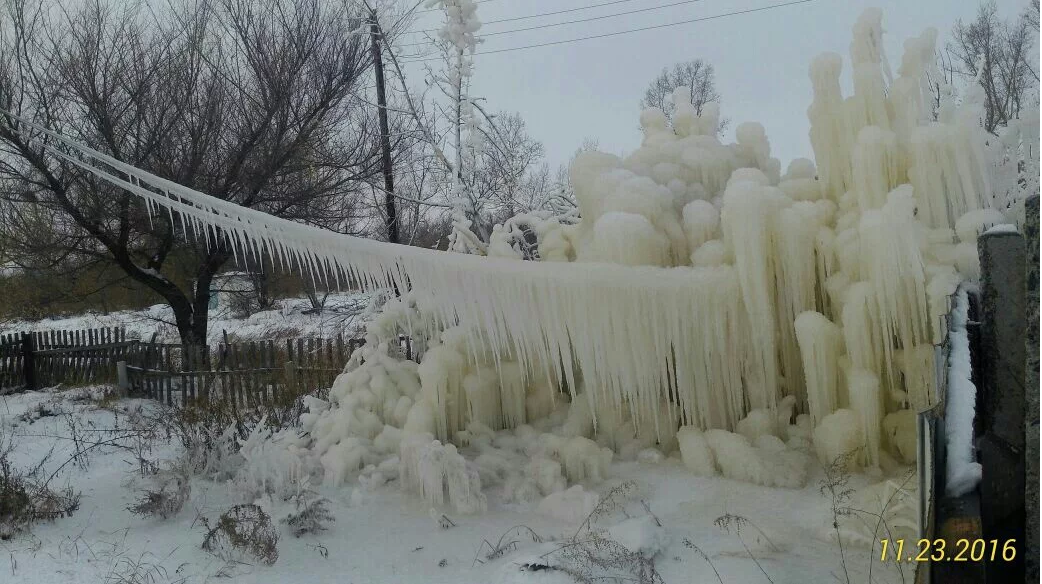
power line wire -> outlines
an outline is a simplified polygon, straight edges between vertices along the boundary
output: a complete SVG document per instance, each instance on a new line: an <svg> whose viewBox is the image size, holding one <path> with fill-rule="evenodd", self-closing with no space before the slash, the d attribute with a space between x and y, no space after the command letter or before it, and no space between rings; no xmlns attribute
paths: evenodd
<svg viewBox="0 0 1042 584"><path fill-rule="evenodd" d="M694 4L705 0L681 0L670 3L657 6L641 8L622 12L554 23L532 26L524 28L485 33L480 35L482 38L492 36L537 30L594 21L669 8L684 5ZM398 45L403 47L418 46L428 44L429 40L422 42ZM623 1L633 1L631 0L620 0Z"/></svg>
<svg viewBox="0 0 1042 584"><path fill-rule="evenodd" d="M434 12L439 12L443 10L440 8L432 8L428 9L420 10L415 11L416 14ZM475 0L475 4L481 4L483 3L496 1L498 0Z"/></svg>
<svg viewBox="0 0 1042 584"><path fill-rule="evenodd" d="M512 17L488 21L482 24L491 24L536 18L569 13L592 9L607 6L637 1L639 0L613 0L611 1L560 10L524 16Z"/></svg>
<svg viewBox="0 0 1042 584"><path fill-rule="evenodd" d="M808 3L815 0L795 0L789 2L761 7L674 22L632 29L582 37L495 50L476 52L475 55L483 55L524 50L535 48L565 44L589 40L605 38L632 33L665 28L728 17L770 10ZM402 63L414 63L439 60L439 57L425 59L407 60Z"/></svg>
<svg viewBox="0 0 1042 584"><path fill-rule="evenodd" d="M482 26L493 24L544 17L575 12L608 6L638 1L640 0L613 0L611 1L560 10L523 16L512 17L482 22ZM418 34L436 32L441 29L422 29L424 30L409 31L409 34ZM488 2L494 0L484 0Z"/></svg>

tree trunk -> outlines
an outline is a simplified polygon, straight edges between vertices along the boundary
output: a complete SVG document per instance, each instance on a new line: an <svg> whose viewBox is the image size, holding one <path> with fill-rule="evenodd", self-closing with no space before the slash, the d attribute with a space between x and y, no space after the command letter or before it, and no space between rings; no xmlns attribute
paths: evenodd
<svg viewBox="0 0 1042 584"><path fill-rule="evenodd" d="M231 257L230 252L222 248L206 250L204 261L200 264L196 277L194 296L192 300L189 326L187 330L179 329L183 344L192 345L207 345L207 339L209 310L210 290L214 276L218 271Z"/></svg>

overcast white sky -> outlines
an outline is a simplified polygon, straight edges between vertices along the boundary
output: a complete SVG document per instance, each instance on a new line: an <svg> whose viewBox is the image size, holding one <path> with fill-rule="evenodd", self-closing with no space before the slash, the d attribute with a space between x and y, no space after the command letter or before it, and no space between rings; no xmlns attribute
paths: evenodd
<svg viewBox="0 0 1042 584"><path fill-rule="evenodd" d="M775 155L786 165L793 157L811 157L806 110L812 98L807 66L815 55L828 50L842 54L846 68L851 27L864 7L879 6L884 12L884 39L891 64L898 65L903 41L932 25L939 30L942 44L957 19L972 19L980 2L974 0L815 0L807 3L654 30L561 45L477 56L473 95L486 98L490 109L521 112L532 136L544 143L551 164L564 163L586 137L598 140L602 150L621 154L639 147L638 104L648 83L664 66L700 57L715 67L723 114L733 120L725 139L732 142L734 126L747 120L764 124ZM675 22L783 3L790 0L699 0L692 3L597 21L487 37L478 50L496 50ZM600 4L609 0L488 0L477 5L482 22ZM610 6L513 22L486 24L480 33L518 29L671 4L679 0L629 0ZM1009 16L1020 12L1029 0L997 0L1001 15ZM411 29L435 28L439 23L439 13L424 13Z"/></svg>

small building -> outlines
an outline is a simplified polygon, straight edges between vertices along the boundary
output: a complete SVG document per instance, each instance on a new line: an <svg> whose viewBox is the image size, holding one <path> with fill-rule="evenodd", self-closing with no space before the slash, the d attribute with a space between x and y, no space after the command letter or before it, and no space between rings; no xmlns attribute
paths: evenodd
<svg viewBox="0 0 1042 584"><path fill-rule="evenodd" d="M249 314L251 304L255 303L256 293L255 280L249 272L239 271L230 271L214 275L211 282L208 308L212 315L222 315L243 316Z"/></svg>

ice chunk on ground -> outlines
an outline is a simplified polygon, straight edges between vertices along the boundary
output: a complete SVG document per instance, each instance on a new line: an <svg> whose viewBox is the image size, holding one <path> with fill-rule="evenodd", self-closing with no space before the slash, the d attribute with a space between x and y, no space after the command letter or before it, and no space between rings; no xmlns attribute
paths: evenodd
<svg viewBox="0 0 1042 584"><path fill-rule="evenodd" d="M858 458L857 454L864 449L864 442L861 418L853 411L849 409L839 409L823 419L814 430L813 435L814 447L820 462L827 465L831 464L841 457L849 455L852 459L850 463L855 467Z"/></svg>
<svg viewBox="0 0 1042 584"><path fill-rule="evenodd" d="M713 476L717 473L712 451L702 431L691 425L680 428L677 435L682 459L685 466L695 474L701 476Z"/></svg>
<svg viewBox="0 0 1042 584"><path fill-rule="evenodd" d="M890 451L898 454L903 462L910 464L916 462L917 450L917 438L916 413L908 408L889 414L884 418L883 425Z"/></svg>
<svg viewBox="0 0 1042 584"><path fill-rule="evenodd" d="M638 553L644 557L650 559L669 546L670 538L667 531L652 514L627 519L607 529L605 533L608 538L623 546L633 553Z"/></svg>
<svg viewBox="0 0 1042 584"><path fill-rule="evenodd" d="M552 493L539 502L536 512L543 516L563 521L569 524L577 524L585 520L595 509L600 499L596 492L585 491L581 485L574 485L566 490Z"/></svg>
<svg viewBox="0 0 1042 584"><path fill-rule="evenodd" d="M774 435L761 435L754 444L742 435L720 430L710 430L705 433L705 438L714 455L714 459L722 475L728 478L768 486L792 488L800 487L806 484L807 476L807 457L800 452L789 449Z"/></svg>

